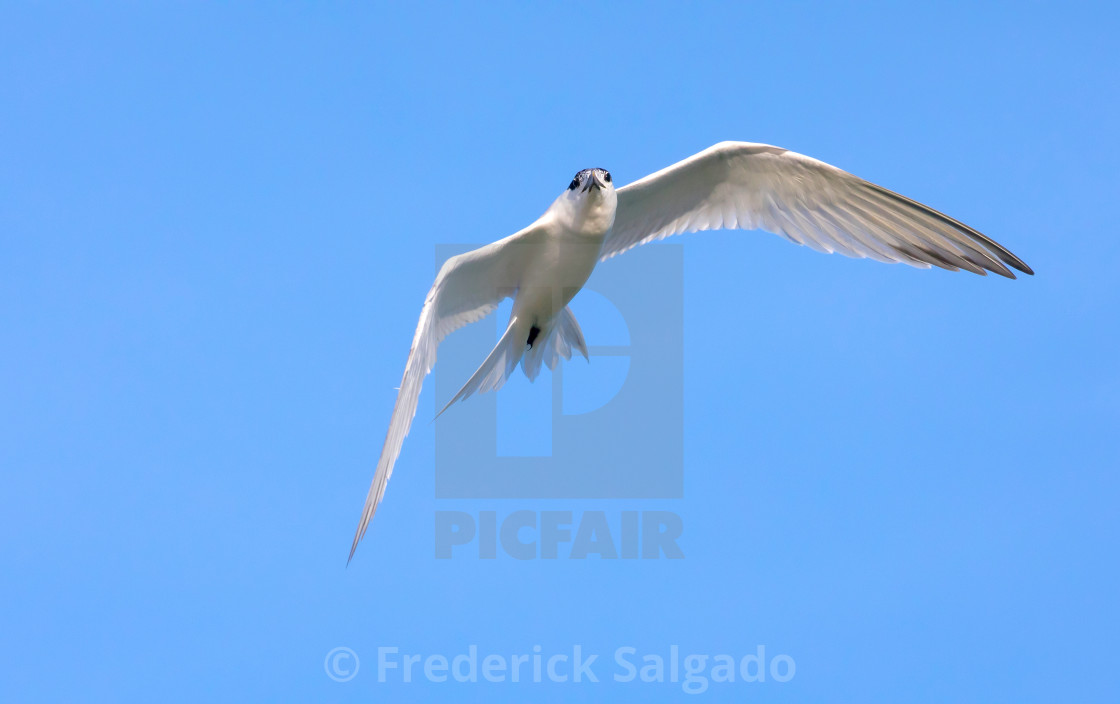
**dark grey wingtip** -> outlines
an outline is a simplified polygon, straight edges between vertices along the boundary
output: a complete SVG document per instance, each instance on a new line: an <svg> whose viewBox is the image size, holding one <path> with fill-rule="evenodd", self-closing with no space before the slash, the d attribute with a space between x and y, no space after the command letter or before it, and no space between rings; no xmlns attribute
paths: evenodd
<svg viewBox="0 0 1120 704"><path fill-rule="evenodd" d="M935 209L876 184L866 181L862 182L875 191L895 200L912 206L961 232L991 251L1000 260L1005 264L1025 274L1033 276L1034 270L1002 245L971 227ZM1009 272L1005 273L989 267L989 270L1012 279L1018 278Z"/></svg>

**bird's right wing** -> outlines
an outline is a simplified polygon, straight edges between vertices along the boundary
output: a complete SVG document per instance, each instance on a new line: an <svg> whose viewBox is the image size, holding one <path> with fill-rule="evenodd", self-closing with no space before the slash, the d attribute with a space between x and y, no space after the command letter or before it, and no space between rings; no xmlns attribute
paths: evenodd
<svg viewBox="0 0 1120 704"><path fill-rule="evenodd" d="M426 298L411 347L384 445L356 532L350 553L350 560L383 496L394 465L416 412L423 379L435 365L437 346L450 333L491 313L504 298L512 296L518 274L523 268L521 261L527 253L526 245L534 239L534 225L516 234L494 243L451 258L442 266Z"/></svg>
<svg viewBox="0 0 1120 704"><path fill-rule="evenodd" d="M853 257L905 263L924 268L933 265L952 270L964 269L983 275L987 270L1014 279L1009 267L1029 274L1033 273L1025 263L1002 246L972 228L940 212L818 160L774 146L752 143L724 142L619 189L616 219L600 253L603 260L650 241L685 232L722 229L762 229L823 252L837 252Z"/></svg>

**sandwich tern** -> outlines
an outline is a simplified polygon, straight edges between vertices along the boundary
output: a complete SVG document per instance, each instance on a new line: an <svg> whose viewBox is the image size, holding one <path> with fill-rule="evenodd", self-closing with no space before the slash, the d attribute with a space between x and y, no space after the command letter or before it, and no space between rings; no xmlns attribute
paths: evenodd
<svg viewBox="0 0 1120 704"><path fill-rule="evenodd" d="M928 268L932 266L1015 278L1012 269L1033 275L1031 268L1004 247L974 229L938 211L813 158L762 143L724 142L616 190L610 172L600 168L581 170L537 221L509 237L447 260L438 273L423 305L382 451L351 548L350 560L381 500L416 411L423 380L435 365L437 346L448 334L493 312L504 298L513 298L512 313L500 340L468 381L440 412L474 393L499 389L519 363L531 381L545 364L552 370L562 356L569 360L573 349L588 356L581 329L567 305L600 262L644 243L687 232L724 229L761 229L822 252Z"/></svg>

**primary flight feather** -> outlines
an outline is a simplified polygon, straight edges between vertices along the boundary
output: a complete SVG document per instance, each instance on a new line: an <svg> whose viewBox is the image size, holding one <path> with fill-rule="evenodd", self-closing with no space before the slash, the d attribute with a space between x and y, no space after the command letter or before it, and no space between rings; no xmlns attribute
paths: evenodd
<svg viewBox="0 0 1120 704"><path fill-rule="evenodd" d="M515 300L505 333L476 372L440 412L473 393L499 389L519 363L532 380L544 364L551 369L575 350L588 356L583 335L568 305L599 262L651 241L681 233L721 229L762 229L823 252L955 271L963 269L982 275L989 271L1014 279L1013 270L1034 274L1024 262L998 243L947 215L818 160L774 146L753 143L723 142L617 190L607 170L583 169L537 221L509 237L447 260L425 299L384 445L349 554L351 559L382 497L416 410L423 379L434 366L438 344L451 332L492 312L507 297Z"/></svg>

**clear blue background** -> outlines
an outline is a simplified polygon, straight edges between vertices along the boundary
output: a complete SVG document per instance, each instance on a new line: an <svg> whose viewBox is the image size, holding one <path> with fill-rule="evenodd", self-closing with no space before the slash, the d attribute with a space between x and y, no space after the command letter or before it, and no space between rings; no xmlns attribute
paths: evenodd
<svg viewBox="0 0 1120 704"><path fill-rule="evenodd" d="M1104 3L988 6L661 5L571 3L462 6L383 6L6 3L0 23L0 631L0 698L6 701L381 701L393 699L680 698L680 685L378 685L374 671L378 645L452 656L474 643L484 652L638 649L711 653L787 652L798 664L793 681L712 688L708 696L763 701L1117 701L1120 396L1118 313L1116 11ZM1003 242L1037 269L1038 276L1011 281L827 257L760 233L725 232L685 238L685 499L660 504L685 519L684 561L518 561L433 558L433 425L417 422L370 535L347 570L345 559L440 242L490 242L535 219L580 167L607 166L622 184L725 139L769 142L812 155L951 213ZM364 668L347 684L327 678L322 658L339 645L354 649ZM421 399L421 420L436 409L430 387Z"/></svg>

